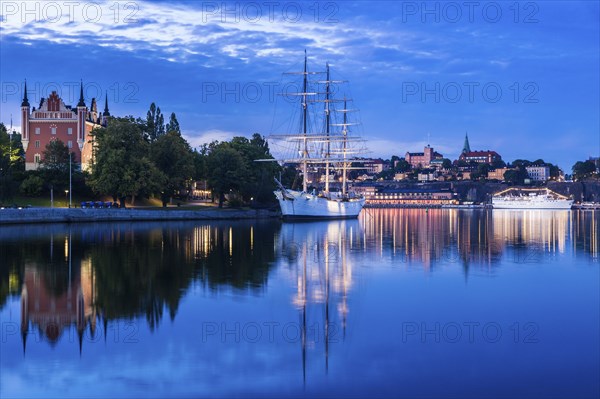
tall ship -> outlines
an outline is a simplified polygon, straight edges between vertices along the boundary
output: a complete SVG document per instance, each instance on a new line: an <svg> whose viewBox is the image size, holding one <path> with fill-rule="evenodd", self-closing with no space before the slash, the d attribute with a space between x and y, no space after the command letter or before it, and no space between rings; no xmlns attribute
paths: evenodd
<svg viewBox="0 0 600 399"><path fill-rule="evenodd" d="M301 91L280 93L290 99L294 100L299 122L296 133L288 134L271 134L269 141L283 144L291 156L278 159L283 165L294 165L301 171L302 189L287 188L276 178L278 189L274 191L284 219L335 219L356 218L365 204L365 197L348 189L348 172L352 167L352 163L357 161L357 155L366 151L359 147L364 140L352 134L350 128L358 123L349 119L349 114L358 110L347 108L352 100L346 97L336 98L337 90L345 81L331 79L329 64L326 64L326 72L309 72L307 64L307 57L305 51L303 72L287 72L302 76ZM313 80L308 78L317 75L324 75L324 79ZM309 182L309 175L313 175L313 180Z"/></svg>
<svg viewBox="0 0 600 399"><path fill-rule="evenodd" d="M573 200L563 195L557 193L549 189L530 189L510 188L494 194L492 198L492 205L494 209L559 209L570 210L573 204Z"/></svg>

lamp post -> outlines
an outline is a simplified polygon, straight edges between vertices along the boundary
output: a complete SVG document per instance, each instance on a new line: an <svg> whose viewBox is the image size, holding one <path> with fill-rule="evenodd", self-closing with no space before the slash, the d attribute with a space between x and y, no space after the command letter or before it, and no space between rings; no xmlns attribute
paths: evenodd
<svg viewBox="0 0 600 399"><path fill-rule="evenodd" d="M64 190L65 192L65 201L67 205L68 206L70 207L68 203L68 201L67 197L69 193L69 190Z"/></svg>

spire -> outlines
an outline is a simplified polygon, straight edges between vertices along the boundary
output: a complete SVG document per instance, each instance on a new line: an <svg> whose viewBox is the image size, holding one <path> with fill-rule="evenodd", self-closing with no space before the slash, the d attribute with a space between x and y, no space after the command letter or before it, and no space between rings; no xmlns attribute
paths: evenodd
<svg viewBox="0 0 600 399"><path fill-rule="evenodd" d="M466 132L465 134L465 139L462 151L462 153L472 152L471 151L468 138L468 134Z"/></svg>
<svg viewBox="0 0 600 399"><path fill-rule="evenodd" d="M108 107L107 94L106 92L105 101L105 105L104 109L103 116L110 116L109 110Z"/></svg>
<svg viewBox="0 0 600 399"><path fill-rule="evenodd" d="M24 357L26 353L26 346L27 336L28 334L26 330L24 331L23 331L21 335L22 335L22 340L23 352Z"/></svg>
<svg viewBox="0 0 600 399"><path fill-rule="evenodd" d="M83 93L83 84L81 80L80 91L80 96L79 101L77 105L79 107L85 107L85 105Z"/></svg>
<svg viewBox="0 0 600 399"><path fill-rule="evenodd" d="M78 332L79 350L80 358L82 354L82 350L83 334L83 330L79 330Z"/></svg>
<svg viewBox="0 0 600 399"><path fill-rule="evenodd" d="M24 94L23 100L21 106L25 106L29 107L30 105L28 100L27 91L27 86L26 81L25 79Z"/></svg>

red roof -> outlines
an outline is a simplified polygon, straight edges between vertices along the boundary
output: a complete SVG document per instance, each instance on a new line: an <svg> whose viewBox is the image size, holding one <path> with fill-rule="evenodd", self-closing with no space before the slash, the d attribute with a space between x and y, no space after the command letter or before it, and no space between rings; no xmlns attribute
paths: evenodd
<svg viewBox="0 0 600 399"><path fill-rule="evenodd" d="M487 150L489 151L476 151L466 152L462 154L465 157L479 157L486 156L484 157L491 156L498 156L500 155L496 152Z"/></svg>

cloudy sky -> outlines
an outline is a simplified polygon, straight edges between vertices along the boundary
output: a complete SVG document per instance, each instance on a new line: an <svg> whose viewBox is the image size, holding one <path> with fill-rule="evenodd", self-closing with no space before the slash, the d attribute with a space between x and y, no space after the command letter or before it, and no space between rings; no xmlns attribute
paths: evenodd
<svg viewBox="0 0 600 399"><path fill-rule="evenodd" d="M84 82L87 105L92 97L108 97L111 114L144 116L151 102L156 102L165 113L176 112L186 138L195 146L211 140L243 135L272 133L283 72L299 70L305 48L313 70L320 70L329 61L336 77L349 81L352 98L360 111L363 133L374 156L402 155L407 151L420 151L427 142L450 159L457 158L467 131L473 149L495 149L505 160L541 158L560 165L568 174L574 161L600 155L599 5L597 1L569 2L547 1L529 2L363 2L337 1L323 2L269 1L245 2L89 1L2 1L1 6L0 78L2 91L0 121L19 129L19 109L24 78L28 83L30 102L35 105L52 90L57 90L67 104L76 105L80 78Z"/></svg>

